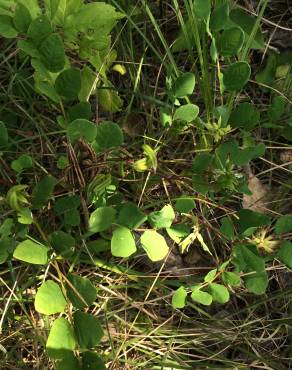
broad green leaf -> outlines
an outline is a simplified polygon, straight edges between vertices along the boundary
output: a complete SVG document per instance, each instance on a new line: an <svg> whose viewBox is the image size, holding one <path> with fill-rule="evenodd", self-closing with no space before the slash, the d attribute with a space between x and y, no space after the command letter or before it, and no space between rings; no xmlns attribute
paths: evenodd
<svg viewBox="0 0 292 370"><path fill-rule="evenodd" d="M54 207L55 212L59 215L64 214L68 212L72 212L72 210L76 209L80 204L80 197L77 195L68 195L70 196L65 196L56 200Z"/></svg>
<svg viewBox="0 0 292 370"><path fill-rule="evenodd" d="M31 14L25 5L21 3L17 3L16 7L15 8L15 12L13 20L14 25L17 31L21 32L22 33L26 33L32 20Z"/></svg>
<svg viewBox="0 0 292 370"><path fill-rule="evenodd" d="M151 227L156 229L165 228L169 228L174 220L175 218L175 214L173 209L171 205L165 205L160 211L156 211L149 214L148 219L149 224L150 222Z"/></svg>
<svg viewBox="0 0 292 370"><path fill-rule="evenodd" d="M292 230L292 214L288 214L288 215L281 216L277 221L275 225L275 233L278 235L291 232Z"/></svg>
<svg viewBox="0 0 292 370"><path fill-rule="evenodd" d="M42 314L48 315L52 315L58 313L64 312L67 303L61 289L58 284L51 280L48 280L42 284L37 291L34 304L36 311Z"/></svg>
<svg viewBox="0 0 292 370"><path fill-rule="evenodd" d="M225 28L228 21L229 15L229 5L228 1L226 1L222 3L224 4L217 4L212 12L210 19L210 26L213 31L219 31Z"/></svg>
<svg viewBox="0 0 292 370"><path fill-rule="evenodd" d="M87 351L82 354L82 370L107 370L103 362L99 356L94 352Z"/></svg>
<svg viewBox="0 0 292 370"><path fill-rule="evenodd" d="M234 232L234 226L229 217L225 216L227 217L223 217L220 221L221 225L220 230L223 235L228 239L230 240L234 240L235 233Z"/></svg>
<svg viewBox="0 0 292 370"><path fill-rule="evenodd" d="M255 273L249 275L244 278L246 288L247 288L249 292L258 295L264 294L267 288L268 284L268 278L267 273L266 271L263 271Z"/></svg>
<svg viewBox="0 0 292 370"><path fill-rule="evenodd" d="M266 215L247 209L241 209L237 214L239 218L237 222L237 223L239 227L240 234L245 233L251 229L252 229L268 225L270 224L270 218Z"/></svg>
<svg viewBox="0 0 292 370"><path fill-rule="evenodd" d="M13 254L13 257L19 260L32 264L43 265L47 263L48 262L48 258L47 253L48 253L48 249L46 246L36 243L31 240L27 239L18 244Z"/></svg>
<svg viewBox="0 0 292 370"><path fill-rule="evenodd" d="M77 99L79 93L81 88L81 74L79 69L75 68L70 68L61 72L58 76L55 82L55 88L58 94L63 97L69 100L72 100Z"/></svg>
<svg viewBox="0 0 292 370"><path fill-rule="evenodd" d="M254 105L248 102L245 102L240 104L232 111L228 122L231 126L235 128L240 127L246 130L250 130L257 126L260 120L260 112L256 109Z"/></svg>
<svg viewBox="0 0 292 370"><path fill-rule="evenodd" d="M195 76L193 73L187 72L177 78L174 85L174 89L173 93L176 98L182 98L184 97L192 94L194 90L196 81Z"/></svg>
<svg viewBox="0 0 292 370"><path fill-rule="evenodd" d="M253 30L256 21L256 17L249 15L245 10L237 8L235 8L231 10L230 15L231 20L236 24L241 27L248 37L250 36ZM251 46L254 49L263 49L265 46L264 38L260 29L259 28L256 34L253 39Z"/></svg>
<svg viewBox="0 0 292 370"><path fill-rule="evenodd" d="M234 286L240 286L241 282L240 277L239 275L233 272L225 271L224 271L221 276L224 283L224 284Z"/></svg>
<svg viewBox="0 0 292 370"><path fill-rule="evenodd" d="M206 171L211 165L213 160L213 156L211 154L207 153L197 153L192 163L192 171L200 174Z"/></svg>
<svg viewBox="0 0 292 370"><path fill-rule="evenodd" d="M125 16L121 13L117 12L115 8L112 6L103 2L93 2L95 3L86 4L82 6L79 10L66 19L66 31L68 36L71 33L77 34L78 32L89 33L89 29L91 31L90 35L96 39L101 36L108 35L113 28L116 24L118 20Z"/></svg>
<svg viewBox="0 0 292 370"><path fill-rule="evenodd" d="M0 121L0 148L1 146L5 147L8 143L8 132L6 126L4 122Z"/></svg>
<svg viewBox="0 0 292 370"><path fill-rule="evenodd" d="M292 243L287 241L284 241L281 245L279 250L277 254L277 256L281 262L285 264L288 268L292 269Z"/></svg>
<svg viewBox="0 0 292 370"><path fill-rule="evenodd" d="M49 20L46 15L41 15L32 21L28 29L27 34L28 39L32 41L34 45L38 47L47 37L51 35L53 31Z"/></svg>
<svg viewBox="0 0 292 370"><path fill-rule="evenodd" d="M39 181L34 188L32 194L32 205L33 209L39 209L46 205L48 201L51 197L53 193L55 187L57 183L57 179L50 175L47 175Z"/></svg>
<svg viewBox="0 0 292 370"><path fill-rule="evenodd" d="M76 311L73 315L74 325L74 329L77 341L81 349L89 349L96 346L100 341L104 334L103 330L98 319L94 316L90 314L79 311Z"/></svg>
<svg viewBox="0 0 292 370"><path fill-rule="evenodd" d="M217 269L213 269L211 270L206 274L204 278L204 282L210 283L211 282L216 278L217 273Z"/></svg>
<svg viewBox="0 0 292 370"><path fill-rule="evenodd" d="M64 354L63 358L56 364L56 370L81 370L78 359L74 356L73 352L69 352L65 354Z"/></svg>
<svg viewBox="0 0 292 370"><path fill-rule="evenodd" d="M146 252L151 261L155 262L158 261L162 260L167 256L169 249L169 248L163 236L155 231L153 230L147 230L142 234L141 238L141 242L142 246Z"/></svg>
<svg viewBox="0 0 292 370"><path fill-rule="evenodd" d="M123 133L120 127L115 123L109 121L105 121L101 123L100 123L97 128L96 143L96 148L97 152L101 152L112 148L118 147L122 145L124 140Z"/></svg>
<svg viewBox="0 0 292 370"><path fill-rule="evenodd" d="M68 196L57 199L55 203L54 207L56 214L65 216L64 217L64 221L66 225L74 226L78 226L80 223L80 215L78 209L78 208L80 204L80 197L76 195L71 195L73 196Z"/></svg>
<svg viewBox="0 0 292 370"><path fill-rule="evenodd" d="M137 207L137 205L131 202L127 202L129 203L124 204L120 210L117 219L117 223L124 226L128 227L130 229L134 229L138 228L147 220L147 216Z"/></svg>
<svg viewBox="0 0 292 370"><path fill-rule="evenodd" d="M120 111L123 105L123 101L120 97L117 91L110 85L111 86L104 86L103 88L99 89L98 90L98 101L102 108L106 111L111 113L115 113Z"/></svg>
<svg viewBox="0 0 292 370"><path fill-rule="evenodd" d="M237 27L234 27L224 30L221 36L217 41L216 43L217 47L218 50L221 55L226 57L230 56L237 55L241 49L244 41L244 34L241 28Z"/></svg>
<svg viewBox="0 0 292 370"><path fill-rule="evenodd" d="M252 147L248 147L241 149L237 146L237 147L231 150L231 158L235 165L242 166L248 164L248 162L256 158L260 157L264 155L266 150L265 144L261 143L257 145Z"/></svg>
<svg viewBox="0 0 292 370"><path fill-rule="evenodd" d="M285 112L287 107L286 102L286 100L281 96L275 96L272 101L272 103L268 110L268 114L269 118L272 122L277 122Z"/></svg>
<svg viewBox="0 0 292 370"><path fill-rule="evenodd" d="M265 262L263 258L259 256L258 252L256 247L252 245L237 245L234 249L233 253L234 257L233 262L239 270L244 272L248 274L243 278L246 286L249 292L256 294L263 294L267 287L268 283L268 279L267 274L265 270Z"/></svg>
<svg viewBox="0 0 292 370"><path fill-rule="evenodd" d="M68 121L71 122L77 119L83 119L90 120L92 114L91 109L91 104L87 102L81 102L73 106L68 109Z"/></svg>
<svg viewBox="0 0 292 370"><path fill-rule="evenodd" d="M112 238L111 241L111 252L113 256L118 257L124 257L122 258L128 257L134 253L136 252L136 247L134 238L130 230L127 228L123 226L118 226L113 232Z"/></svg>
<svg viewBox="0 0 292 370"><path fill-rule="evenodd" d="M187 105L183 105L176 109L176 110L173 117L173 121L178 120L185 121L189 123L190 122L194 121L197 117L199 112L199 108L197 105L191 104L185 104Z"/></svg>
<svg viewBox="0 0 292 370"><path fill-rule="evenodd" d="M209 291L212 296L213 301L216 302L223 304L228 302L230 298L230 295L228 289L223 285L215 283L211 283L208 287Z"/></svg>
<svg viewBox="0 0 292 370"><path fill-rule="evenodd" d="M0 13L0 36L4 37L5 38L14 38L16 37L18 33L13 24L13 20L10 16L6 15L1 15Z"/></svg>
<svg viewBox="0 0 292 370"><path fill-rule="evenodd" d="M184 287L181 286L181 287L176 290L172 297L172 304L173 308L175 308L180 309L185 307L187 295L187 292Z"/></svg>
<svg viewBox="0 0 292 370"><path fill-rule="evenodd" d="M265 270L265 262L263 258L259 256L256 247L252 245L239 244L234 247L233 254L233 261L240 271L247 272L251 272L255 271L260 272Z"/></svg>
<svg viewBox="0 0 292 370"><path fill-rule="evenodd" d="M207 306L211 305L211 304L213 300L212 295L208 293L197 288L193 290L192 291L191 298L196 302L197 302L203 305Z"/></svg>
<svg viewBox="0 0 292 370"><path fill-rule="evenodd" d="M227 67L223 72L223 82L224 86L227 91L238 91L244 87L248 81L250 77L251 72L251 68L247 62L235 62Z"/></svg>
<svg viewBox="0 0 292 370"><path fill-rule="evenodd" d="M25 225L29 225L33 223L33 219L31 211L29 208L22 208L18 211L17 215L18 219L18 222Z"/></svg>
<svg viewBox="0 0 292 370"><path fill-rule="evenodd" d="M74 351L76 345L73 328L69 322L65 318L61 317L54 321L50 331L46 345L46 349L49 357L55 359L61 359L67 355L68 355L68 352Z"/></svg>
<svg viewBox="0 0 292 370"><path fill-rule="evenodd" d="M211 11L211 1L209 0L194 0L193 4L193 8L195 13L198 18L207 21L210 15Z"/></svg>
<svg viewBox="0 0 292 370"><path fill-rule="evenodd" d="M104 231L109 229L115 221L116 217L116 211L114 208L106 206L107 207L102 207L98 208L94 211L91 213L89 221L89 232L95 233Z"/></svg>
<svg viewBox="0 0 292 370"><path fill-rule="evenodd" d="M45 38L42 42L39 48L40 55L41 57L41 61L47 69L51 72L58 72L62 71L65 65L65 54L63 42L58 34L52 34Z"/></svg>
<svg viewBox="0 0 292 370"><path fill-rule="evenodd" d="M69 234L62 231L56 231L49 235L51 236L50 237L51 243L53 248L57 254L62 256L63 257L68 257L72 255L74 251L75 247L75 239Z"/></svg>
<svg viewBox="0 0 292 370"><path fill-rule="evenodd" d="M25 169L31 168L33 165L32 157L31 156L26 154L22 154L19 158L11 162L11 168L16 172L20 173Z"/></svg>
<svg viewBox="0 0 292 370"><path fill-rule="evenodd" d="M86 307L91 305L95 301L97 293L96 288L94 287L89 279L79 276L71 274L67 276L71 284L67 286L67 295L74 307L78 309L82 309ZM70 286L73 285L74 289L75 290Z"/></svg>
<svg viewBox="0 0 292 370"><path fill-rule="evenodd" d="M182 224L177 224L173 225L169 228L166 229L167 232L170 238L178 244L182 242L191 232L191 227L188 225L184 223Z"/></svg>
<svg viewBox="0 0 292 370"><path fill-rule="evenodd" d="M192 211L195 207L196 206L195 202L191 197L185 196L180 196L182 197L178 198L175 204L175 210L181 213L188 213Z"/></svg>
<svg viewBox="0 0 292 370"><path fill-rule="evenodd" d="M85 119L77 119L68 124L67 130L67 134L69 139L72 143L81 138L86 140L86 141L90 143L94 141L97 135L97 129L98 131L97 125L92 122Z"/></svg>

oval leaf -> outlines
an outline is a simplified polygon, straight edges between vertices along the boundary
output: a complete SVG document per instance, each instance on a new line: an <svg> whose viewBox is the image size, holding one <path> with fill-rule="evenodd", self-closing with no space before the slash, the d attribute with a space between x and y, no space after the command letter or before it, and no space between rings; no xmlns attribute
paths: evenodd
<svg viewBox="0 0 292 370"><path fill-rule="evenodd" d="M173 121L178 120L184 121L188 122L188 123L193 121L197 118L199 111L199 107L193 104L186 104L176 109L175 113L174 114Z"/></svg>
<svg viewBox="0 0 292 370"><path fill-rule="evenodd" d="M47 257L48 248L45 246L34 242L28 239L18 244L13 254L13 257L19 260L33 264L42 265L47 263L48 261L48 255Z"/></svg>
<svg viewBox="0 0 292 370"><path fill-rule="evenodd" d="M227 91L238 91L243 88L246 83L248 82L251 72L250 65L246 62L235 62L227 67L227 68L223 73L223 80L224 86Z"/></svg>
<svg viewBox="0 0 292 370"><path fill-rule="evenodd" d="M194 301L199 303L203 305L209 306L212 302L213 300L212 295L209 294L209 293L202 291L198 289L196 289L192 291L191 297Z"/></svg>
<svg viewBox="0 0 292 370"><path fill-rule="evenodd" d="M179 77L177 79L175 83L174 90L174 96L177 98L182 98L193 93L195 86L196 81L195 76L193 73L189 72L185 73Z"/></svg>
<svg viewBox="0 0 292 370"><path fill-rule="evenodd" d="M128 257L134 253L136 252L136 248L135 241L131 232L129 229L123 226L120 226L114 230L113 235L111 241L111 252L113 256L118 257L124 257L122 258Z"/></svg>
<svg viewBox="0 0 292 370"><path fill-rule="evenodd" d="M223 31L221 38L218 40L216 44L220 54L223 56L230 56L237 55L241 49L244 41L244 33L241 28L237 27L233 27Z"/></svg>
<svg viewBox="0 0 292 370"><path fill-rule="evenodd" d="M177 309L184 308L186 303L187 293L184 287L181 286L181 287L176 290L172 297L172 304L173 308L179 308Z"/></svg>
<svg viewBox="0 0 292 370"><path fill-rule="evenodd" d="M141 243L143 247L151 261L155 262L164 259L168 253L169 249L169 248L163 236L153 230L146 230L141 237Z"/></svg>
<svg viewBox="0 0 292 370"><path fill-rule="evenodd" d="M211 294L213 299L213 301L223 304L228 302L230 298L229 292L227 288L223 285L215 283L211 283L208 288L209 288Z"/></svg>
<svg viewBox="0 0 292 370"><path fill-rule="evenodd" d="M151 226L152 227L156 229L165 228L169 228L171 225L175 217L175 214L173 209L171 205L166 205L159 211L152 212L148 217L148 220Z"/></svg>
<svg viewBox="0 0 292 370"><path fill-rule="evenodd" d="M58 94L63 97L67 99L72 100L77 98L80 90L81 88L81 73L79 69L74 68L70 68L65 70L59 74L55 82L55 88Z"/></svg>
<svg viewBox="0 0 292 370"><path fill-rule="evenodd" d="M55 34L52 34L46 38L41 44L39 50L41 56L41 60L45 67L51 72L55 72L55 73L60 71L64 68L65 64L65 55L64 46L62 41L59 35Z"/></svg>
<svg viewBox="0 0 292 370"><path fill-rule="evenodd" d="M102 207L98 208L90 215L89 224L89 232L93 232L94 233L104 231L110 228L116 217L116 211L114 208L105 206L107 207Z"/></svg>
<svg viewBox="0 0 292 370"><path fill-rule="evenodd" d="M96 148L97 152L101 152L109 149L117 147L123 144L123 133L120 127L115 123L107 121L105 121L98 125L97 129L96 142Z"/></svg>
<svg viewBox="0 0 292 370"><path fill-rule="evenodd" d="M67 134L69 139L72 143L81 138L85 139L88 142L92 142L96 138L97 132L97 126L92 122L85 119L76 119L68 125L67 130Z"/></svg>

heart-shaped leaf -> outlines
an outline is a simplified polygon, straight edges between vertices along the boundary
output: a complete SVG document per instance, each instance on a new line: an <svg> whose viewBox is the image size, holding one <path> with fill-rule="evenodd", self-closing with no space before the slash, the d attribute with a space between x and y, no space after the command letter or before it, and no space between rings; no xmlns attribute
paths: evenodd
<svg viewBox="0 0 292 370"><path fill-rule="evenodd" d="M79 311L77 311L73 314L74 324L74 329L77 341L81 349L89 349L97 345L100 341L104 334L103 330L98 319L94 316L90 314Z"/></svg>
<svg viewBox="0 0 292 370"><path fill-rule="evenodd" d="M50 331L46 345L46 347L49 357L55 359L61 359L65 356L70 352L74 350L76 345L73 328L69 322L65 318L61 317L54 321Z"/></svg>
<svg viewBox="0 0 292 370"><path fill-rule="evenodd" d="M47 315L52 315L57 313L64 312L67 303L65 299L61 289L58 284L51 280L47 280L47 281L43 283L37 291L34 304L37 312Z"/></svg>
<svg viewBox="0 0 292 370"><path fill-rule="evenodd" d="M97 293L96 289L88 278L83 277L71 274L69 274L68 279L71 284L67 286L67 295L74 307L81 309L91 305L95 301Z"/></svg>

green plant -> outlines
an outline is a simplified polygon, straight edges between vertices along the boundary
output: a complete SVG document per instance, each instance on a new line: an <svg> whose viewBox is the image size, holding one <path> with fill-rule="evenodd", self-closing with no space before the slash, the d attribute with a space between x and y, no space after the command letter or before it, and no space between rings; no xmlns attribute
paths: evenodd
<svg viewBox="0 0 292 370"><path fill-rule="evenodd" d="M172 310L167 305L167 318L180 314L177 309L187 308L180 317L184 322L191 308L198 313L200 330L205 328L205 318L215 325L214 306L238 299L250 300L252 310L258 308L251 296L265 296L269 288L270 265L279 261L288 268L292 269L290 234L292 227L290 214L281 215L277 209L271 216L251 209L241 209L241 198L252 195L248 173L250 165L272 157L273 140L291 140L289 115L291 111L284 93L289 94L291 60L271 53L263 70L257 73L256 81L267 96L267 105L254 104L255 99L250 97L254 71L250 54L265 47L265 41L260 25L268 1L259 1L257 17L252 16L232 1L186 0L182 3L171 2L181 29L171 46L155 14L156 7L143 1L134 5L130 1L112 2L116 8L102 2L84 2L80 0L28 1L0 1L0 33L11 46L17 43L16 68L25 66L33 77L24 75L29 82L27 89L17 73L18 88L38 101L39 116L24 111L34 132L21 138L8 110L17 90L12 82L13 91L3 106L0 125L0 149L7 156L10 165L0 170L6 182L0 200L4 217L0 227L0 263L6 265L15 283L14 269L23 266L28 278L23 290L32 284L37 291L30 298L46 327L40 341L58 370L105 368L101 357L114 368L116 362L141 368L171 367L188 369L202 365L188 360L190 354L212 367L221 366L223 359L208 348L208 340L232 342L229 336L230 327L223 328L229 317L217 326L213 337L202 340L202 348L189 350L188 341L181 342L173 332L163 359L157 362L150 345L157 346L159 357L167 337L161 323L151 329L152 302L172 300ZM194 250L208 262L207 267L190 277L160 277L175 250L177 260L185 258ZM132 137L122 128L135 109L140 113L133 116L137 122L142 110L149 122L143 133ZM118 52L135 60L134 40L145 48L137 63L129 63L126 70L120 63L113 66ZM124 90L125 112L121 110L123 102L115 87L115 72L134 86ZM114 28L121 18L127 18L119 43L110 44ZM108 319L124 325L125 341L118 342L119 333L110 334ZM162 72L153 83L148 81L148 68L153 61L161 63ZM137 365L128 352L136 348L150 358ZM92 109L94 104L106 112L106 119L93 118ZM110 346L102 352L103 328L106 324ZM15 298L25 313L23 291L16 290ZM291 182L278 178L282 191L291 189ZM33 143L35 138L41 142L40 147L26 149L26 142ZM236 349L245 356L247 352L244 340ZM103 310L106 314L102 324L94 314ZM226 359L226 366L237 366L240 360ZM144 254L150 260L151 274L145 268ZM173 345L172 340L186 351L182 355ZM48 149L45 157L39 156L44 144ZM140 342L140 335L151 340L150 344ZM151 39L145 33L151 25ZM180 53L187 58L182 65ZM132 340L132 329L138 339ZM244 318L242 327L249 327ZM135 31L142 37L137 41ZM190 314L188 325L194 320ZM45 129L51 123L52 130Z"/></svg>

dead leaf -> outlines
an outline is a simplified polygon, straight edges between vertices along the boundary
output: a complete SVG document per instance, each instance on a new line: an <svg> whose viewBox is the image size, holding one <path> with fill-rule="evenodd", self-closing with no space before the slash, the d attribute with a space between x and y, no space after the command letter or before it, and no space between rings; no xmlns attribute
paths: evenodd
<svg viewBox="0 0 292 370"><path fill-rule="evenodd" d="M269 213L268 204L271 199L271 191L268 186L262 183L260 179L258 179L250 170L248 182L248 187L252 194L253 195L243 195L242 206L245 209L249 209L256 212L263 213Z"/></svg>

